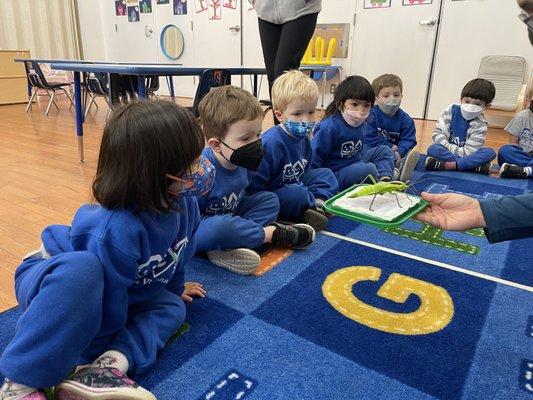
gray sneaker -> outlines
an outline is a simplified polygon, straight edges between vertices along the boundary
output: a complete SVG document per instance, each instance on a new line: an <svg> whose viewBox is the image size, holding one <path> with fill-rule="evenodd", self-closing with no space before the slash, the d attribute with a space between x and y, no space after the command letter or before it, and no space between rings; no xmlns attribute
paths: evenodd
<svg viewBox="0 0 533 400"><path fill-rule="evenodd" d="M237 249L207 251L207 255L210 261L214 264L239 274L246 275L251 274L259 265L261 261L260 255L253 250L245 248L235 248Z"/></svg>
<svg viewBox="0 0 533 400"><path fill-rule="evenodd" d="M406 182L409 181L412 175L415 168L418 163L420 156L419 152L415 149L412 149L402 158L401 163L399 177L398 179L402 182Z"/></svg>

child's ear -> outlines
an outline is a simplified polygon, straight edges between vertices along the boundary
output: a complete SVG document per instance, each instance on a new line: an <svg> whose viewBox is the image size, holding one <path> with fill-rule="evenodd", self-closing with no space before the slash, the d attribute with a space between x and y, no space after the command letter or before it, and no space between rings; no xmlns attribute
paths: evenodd
<svg viewBox="0 0 533 400"><path fill-rule="evenodd" d="M274 110L274 114L276 117L280 122L284 122L285 118L286 117L284 117L282 112L278 110Z"/></svg>
<svg viewBox="0 0 533 400"><path fill-rule="evenodd" d="M209 139L208 139L207 143L209 146L214 152L221 153L221 144L218 138L213 137Z"/></svg>

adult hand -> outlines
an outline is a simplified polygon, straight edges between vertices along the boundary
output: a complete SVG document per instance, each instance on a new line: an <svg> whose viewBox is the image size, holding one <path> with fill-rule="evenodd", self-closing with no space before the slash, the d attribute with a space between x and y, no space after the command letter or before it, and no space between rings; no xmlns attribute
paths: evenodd
<svg viewBox="0 0 533 400"><path fill-rule="evenodd" d="M461 231L479 227L483 228L486 226L480 206L478 201L465 195L453 194L432 194L424 192L421 197L430 204L414 218L420 221L435 226L444 230Z"/></svg>

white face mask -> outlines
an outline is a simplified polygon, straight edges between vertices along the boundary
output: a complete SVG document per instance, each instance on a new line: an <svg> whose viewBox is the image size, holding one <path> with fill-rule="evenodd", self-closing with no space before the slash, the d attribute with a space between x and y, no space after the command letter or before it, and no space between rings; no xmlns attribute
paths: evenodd
<svg viewBox="0 0 533 400"><path fill-rule="evenodd" d="M351 126L353 127L357 127L361 125L368 118L369 114L369 112L358 111L354 110L346 110L346 109L342 111L342 116L346 123Z"/></svg>
<svg viewBox="0 0 533 400"><path fill-rule="evenodd" d="M461 104L460 108L463 118L469 121L478 117L483 113L484 109L484 108L478 105L472 104Z"/></svg>
<svg viewBox="0 0 533 400"><path fill-rule="evenodd" d="M384 102L378 101L377 104L383 113L393 116L398 110L400 108L401 100L402 99L398 100L391 99Z"/></svg>

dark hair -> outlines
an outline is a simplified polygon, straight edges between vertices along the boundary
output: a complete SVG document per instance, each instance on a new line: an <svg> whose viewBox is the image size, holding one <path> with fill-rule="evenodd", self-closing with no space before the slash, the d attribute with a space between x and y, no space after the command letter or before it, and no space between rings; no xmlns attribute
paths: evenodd
<svg viewBox="0 0 533 400"><path fill-rule="evenodd" d="M465 97L469 97L475 99L480 100L488 104L492 102L495 96L496 91L495 87L493 83L485 79L477 78L470 81L466 84L462 90L461 95L461 100Z"/></svg>
<svg viewBox="0 0 533 400"><path fill-rule="evenodd" d="M375 94L371 84L370 84L368 80L360 76L354 75L346 78L336 87L333 100L326 108L325 117L329 117L342 108L345 101L349 99L355 99L369 102L373 105L375 101Z"/></svg>
<svg viewBox="0 0 533 400"><path fill-rule="evenodd" d="M403 92L403 84L401 78L396 75L392 74L383 74L375 79L372 83L373 88L376 96L378 96L380 91L384 88L391 87L399 87L401 92Z"/></svg>
<svg viewBox="0 0 533 400"><path fill-rule="evenodd" d="M173 102L157 100L130 103L116 110L105 126L101 144L96 175L92 187L94 199L100 204L108 209L123 208L132 206L139 210L153 209L165 213L175 209L172 198L168 192L169 180L166 174L181 176L200 155L205 145L203 132L191 112Z"/></svg>

